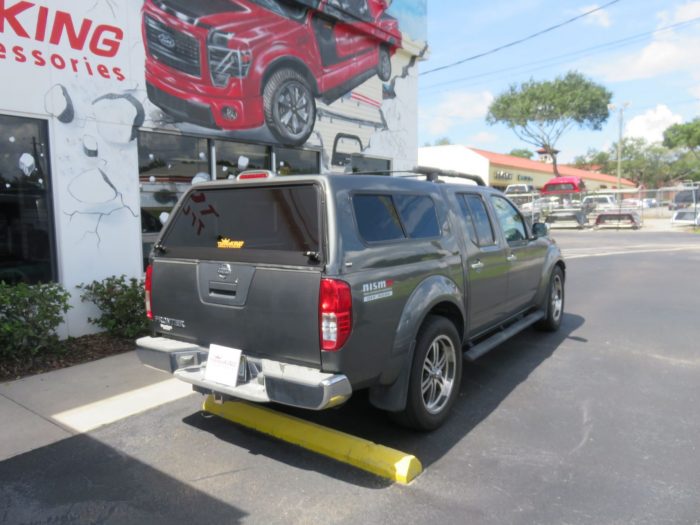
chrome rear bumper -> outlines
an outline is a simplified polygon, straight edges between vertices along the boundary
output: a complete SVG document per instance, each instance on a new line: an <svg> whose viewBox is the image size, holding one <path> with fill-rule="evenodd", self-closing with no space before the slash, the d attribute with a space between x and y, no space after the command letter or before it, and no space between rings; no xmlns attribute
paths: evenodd
<svg viewBox="0 0 700 525"><path fill-rule="evenodd" d="M205 372L208 349L194 344L180 342L165 338L144 337L137 340L137 353L143 364L174 374L179 379L193 385L196 390L208 393L215 393L255 402L275 402L296 407L314 410L320 410L340 405L349 399L352 393L350 382L345 375L325 373L313 368L289 364L267 359L258 359L243 355L246 365L241 367L237 386L233 387L205 380Z"/></svg>

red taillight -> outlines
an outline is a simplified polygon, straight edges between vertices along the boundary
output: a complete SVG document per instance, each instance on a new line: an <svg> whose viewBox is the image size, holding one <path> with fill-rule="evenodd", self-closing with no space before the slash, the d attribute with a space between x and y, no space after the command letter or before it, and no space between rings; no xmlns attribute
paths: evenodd
<svg viewBox="0 0 700 525"><path fill-rule="evenodd" d="M350 285L342 281L331 279L322 279L320 285L319 308L319 323L321 347L323 351L337 351L341 349L349 337L352 327L352 299Z"/></svg>
<svg viewBox="0 0 700 525"><path fill-rule="evenodd" d="M153 315L151 307L152 278L152 272L153 270L152 265L149 265L146 270L145 281L145 307L147 316L149 319L153 319Z"/></svg>

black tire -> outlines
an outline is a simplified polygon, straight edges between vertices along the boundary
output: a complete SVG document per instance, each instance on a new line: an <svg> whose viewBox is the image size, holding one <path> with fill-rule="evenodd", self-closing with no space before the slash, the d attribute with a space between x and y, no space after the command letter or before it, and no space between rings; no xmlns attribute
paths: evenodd
<svg viewBox="0 0 700 525"><path fill-rule="evenodd" d="M462 352L458 333L453 323L444 317L430 316L424 322L417 339L410 376L406 408L402 412L391 414L396 422L408 427L421 430L433 430L442 425L446 419L459 393L462 371Z"/></svg>
<svg viewBox="0 0 700 525"><path fill-rule="evenodd" d="M565 294L564 279L564 275L560 266L555 266L550 277L546 301L546 314L544 318L535 325L537 329L545 331L554 332L558 330L560 326L564 312Z"/></svg>
<svg viewBox="0 0 700 525"><path fill-rule="evenodd" d="M391 79L392 69L391 62L391 58L389 50L386 46L381 46L379 49L378 63L377 68L377 74L380 80L387 82Z"/></svg>
<svg viewBox="0 0 700 525"><path fill-rule="evenodd" d="M263 88L263 100L265 121L272 134L281 144L295 146L303 145L308 139L314 128L316 116L316 108L314 95L306 79L299 73L291 69L282 69L272 74Z"/></svg>

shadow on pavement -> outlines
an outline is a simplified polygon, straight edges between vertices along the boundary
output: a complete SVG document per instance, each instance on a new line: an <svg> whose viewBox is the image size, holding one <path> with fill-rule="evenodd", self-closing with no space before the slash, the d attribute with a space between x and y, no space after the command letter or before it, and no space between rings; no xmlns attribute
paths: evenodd
<svg viewBox="0 0 700 525"><path fill-rule="evenodd" d="M530 328L498 347L474 363L464 363L460 396L447 423L439 429L430 433L418 432L396 426L385 413L372 407L365 392L355 393L349 402L339 408L321 412L311 412L279 406L275 409L321 425L342 431L417 456L425 469L445 455L476 426L493 412L508 395L557 350L561 343L568 339L584 344L586 340L570 335L584 324L584 318L566 313L560 329L557 333L542 333ZM184 419L185 423L212 434L226 442L249 449L252 454L261 454L294 467L317 471L351 483L370 488L382 488L393 484L329 459L214 417L206 418L198 413Z"/></svg>
<svg viewBox="0 0 700 525"><path fill-rule="evenodd" d="M86 435L79 435L7 460L0 463L0 523L14 524L27 523L101 523L186 524L201 523L202 509L206 509L208 523L239 523L245 518L245 513L167 475Z"/></svg>

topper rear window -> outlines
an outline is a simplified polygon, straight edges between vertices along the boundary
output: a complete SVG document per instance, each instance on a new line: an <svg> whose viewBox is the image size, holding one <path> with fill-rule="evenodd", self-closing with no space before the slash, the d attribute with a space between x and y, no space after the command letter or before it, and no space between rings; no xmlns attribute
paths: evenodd
<svg viewBox="0 0 700 525"><path fill-rule="evenodd" d="M319 263L321 256L321 238L319 200L319 189L314 185L255 187L246 185L239 188L209 188L193 191L187 195L169 225L161 243L163 255L167 256L248 262L264 262L285 264L314 265Z"/></svg>

